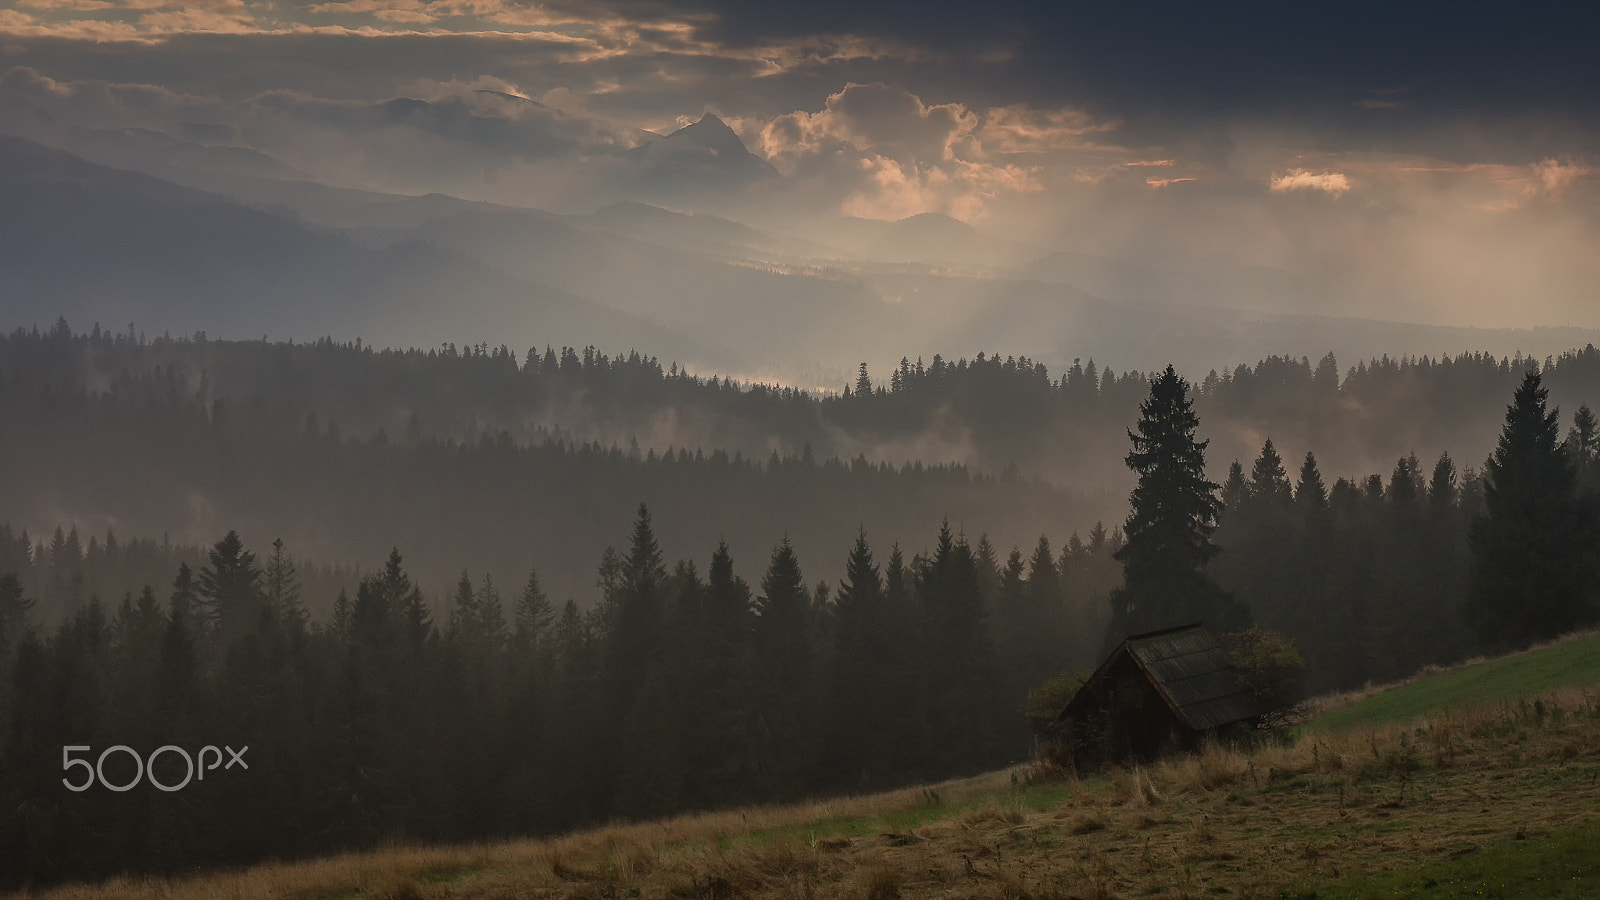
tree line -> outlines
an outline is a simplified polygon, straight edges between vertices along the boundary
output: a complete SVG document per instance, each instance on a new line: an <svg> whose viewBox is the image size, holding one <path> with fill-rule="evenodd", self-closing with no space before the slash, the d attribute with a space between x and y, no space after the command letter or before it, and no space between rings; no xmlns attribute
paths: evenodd
<svg viewBox="0 0 1600 900"><path fill-rule="evenodd" d="M1008 764L1027 755L1031 739L1018 707L1027 688L1071 663L1081 667L1098 646L1096 594L1116 579L1118 537L1100 528L1054 552L1045 537L1000 559L986 538L975 543L946 524L922 553L877 547L859 530L837 580L807 581L793 545L780 541L751 580L739 575L725 542L703 560L666 561L649 508L641 506L624 545L603 554L594 573L598 602L590 609L550 600L535 569L515 584L463 572L443 607L430 603L397 552L336 599L325 621L307 615L304 585L281 540L259 556L232 530L208 549L198 569L183 564L161 592L148 585L110 607L92 598L52 631L30 624L30 599L14 573L0 579L0 804L18 813L0 818L0 869L10 887L134 871L164 872L368 846L387 839L454 841L554 831L608 820L908 784ZM166 746L249 746L250 767L167 793L151 789L69 791L62 786L62 747L125 745L142 754ZM181 779L178 757L168 756L160 777L168 785ZM106 779L121 784L134 776L114 758Z"/></svg>
<svg viewBox="0 0 1600 900"><path fill-rule="evenodd" d="M1526 369L1506 411L1496 448L1481 471L1460 471L1446 452L1425 472L1415 454L1399 458L1387 482L1378 474L1326 484L1314 453L1307 452L1293 483L1270 437L1246 476L1237 460L1220 486L1209 481L1189 385L1170 368L1152 383L1126 462L1138 475L1120 559L1124 582L1112 592L1109 639L1195 620L1229 632L1253 623L1290 636L1306 651L1313 689L1346 688L1406 676L1427 665L1457 661L1472 653L1521 648L1600 621L1600 425L1586 404L1579 407L1565 436L1538 367Z"/></svg>
<svg viewBox="0 0 1600 900"><path fill-rule="evenodd" d="M1115 516L1131 483L1121 465L1123 430L1136 415L1151 376L1086 360L1051 368L1040 360L984 352L968 358L905 359L891 372L860 371L851 384L783 386L690 371L637 350L609 355L596 348L440 344L430 348L388 349L324 339L307 343L212 340L203 335L148 338L136 330L75 332L64 321L47 330L18 330L0 337L0 391L122 396L129 403L192 403L233 430L252 436L315 432L341 439L470 443L502 434L519 447L561 442L653 450L705 448L752 459L804 457L889 463L957 464L992 475L1008 468L1086 493L1108 492L1076 527ZM1460 460L1480 460L1490 452L1503 398L1530 364L1539 364L1554 403L1571 410L1600 390L1600 351L1587 346L1544 361L1471 352L1359 360L1345 367L1329 353L1319 360L1274 356L1209 372L1192 386L1196 412L1206 424L1214 461L1250 457L1269 433L1280 448L1313 449L1328 472L1385 471L1395 458L1414 452L1428 460L1447 450Z"/></svg>
<svg viewBox="0 0 1600 900"><path fill-rule="evenodd" d="M1543 377L1583 363L1582 355L1523 369L1494 452L1480 469L1401 455L1389 474L1325 481L1318 457L1308 452L1293 477L1272 439L1214 484L1201 431L1203 393L1169 370L1145 382L1125 462L1135 479L1124 526L1053 544L1016 534L1064 496L1029 477L976 475L963 468L785 457L516 442L506 431L468 442L426 436L338 435L331 423L275 430L271 401L193 394L177 370L122 371L103 381L25 367L0 370L0 404L18 428L0 446L13 491L34 462L60 498L96 475L93 438L118 434L129 495L219 516L217 497L232 496L241 517L281 503L281 514L389 537L393 521L410 521L403 545L455 569L446 592L395 549L364 574L296 564L300 538L251 548L236 529L202 551L59 531L46 543L0 527L0 804L19 813L0 822L1 869L19 884L305 855L390 840L462 840L551 831L610 819L912 783L999 765L1027 755L1031 737L1019 709L1028 690L1065 670L1090 668L1110 644L1134 632L1201 620L1222 631L1259 623L1297 638L1310 661L1313 687L1347 687L1593 623L1599 428L1582 406L1564 440ZM197 747L248 743L254 768L170 794L152 790L71 792L60 785L63 746ZM920 368L909 363L881 393L864 370L843 403L878 404L973 367ZM832 535L825 553L779 535L751 553L718 536L786 517ZM580 553L559 534L610 527L602 513L630 491L638 505L622 547ZM25 346L141 348L139 338L61 333L20 339ZM1363 379L1442 368L1398 363L1358 370L1338 390L1366 390ZM550 571L586 558L584 588L552 591ZM949 510L984 510L1011 524L996 535ZM185 496L175 471L208 472L202 497ZM943 518L932 544L908 554L898 544ZM832 579L808 581L800 560L837 560ZM1461 364L1494 383L1501 362ZM760 577L740 577L733 562L755 557ZM867 521L893 507L900 531ZM818 402L796 391L778 399L801 406Z"/></svg>
<svg viewBox="0 0 1600 900"><path fill-rule="evenodd" d="M1138 477L1124 531L1073 535L1057 556L1046 537L1006 555L943 524L929 549L909 556L893 543L884 557L858 529L838 580L809 583L788 540L774 546L755 584L737 574L726 542L712 549L704 572L689 558L668 565L648 506L640 505L623 550L607 548L595 570L596 605L551 602L535 569L514 585L463 571L445 605L431 604L396 550L318 621L308 615L301 578L281 539L261 558L232 530L208 549L198 570L181 562L164 601L149 584L110 610L93 597L51 632L30 623L31 599L14 572L0 577L0 801L18 813L0 822L0 849L11 886L323 853L395 839L454 841L553 831L610 820L922 782L1014 762L1028 752L1023 696L1063 670L1084 669L1127 634L1199 620L1224 633L1262 624L1299 639L1319 686L1339 686L1551 637L1595 622L1600 538L1600 427L1583 406L1564 440L1537 371L1525 373L1484 471L1461 473L1442 455L1426 479L1415 457L1401 457L1390 477L1325 482L1311 453L1292 483L1270 439L1246 476L1237 462L1222 485L1210 482L1188 385L1170 369L1151 382L1125 461ZM63 748L226 745L249 746L256 767L185 793L68 791L59 786Z"/></svg>

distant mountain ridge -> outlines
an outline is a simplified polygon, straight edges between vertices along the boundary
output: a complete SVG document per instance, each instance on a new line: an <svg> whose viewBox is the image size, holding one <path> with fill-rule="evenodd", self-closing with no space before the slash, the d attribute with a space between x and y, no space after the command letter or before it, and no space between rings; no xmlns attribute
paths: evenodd
<svg viewBox="0 0 1600 900"><path fill-rule="evenodd" d="M1597 329L1490 330L1276 313L1273 302L1296 287L1264 269L1237 309L1226 305L1240 275L1182 259L1166 270L1102 257L1056 253L1002 240L950 217L930 213L895 222L847 218L800 237L754 228L729 218L622 200L578 216L437 195L406 196L214 169L183 169L187 187L83 161L77 188L66 179L25 188L26 161L48 158L41 144L13 138L5 146L8 246L6 324L115 321L186 333L201 328L234 337L342 335L401 346L439 340L441 331L466 341L494 337L512 344L638 346L705 371L832 389L851 383L859 361L881 372L906 354L1022 353L1060 370L1078 358L1147 371L1172 363L1192 375L1275 354L1315 359L1332 350L1341 360L1474 350L1544 356L1600 339ZM724 123L709 123L683 140L733 136Z"/></svg>
<svg viewBox="0 0 1600 900"><path fill-rule="evenodd" d="M696 185L715 190L734 190L767 178L777 178L778 172L771 164L750 152L735 132L714 114L706 113L702 118L657 140L643 144L625 153L640 167L634 183L639 187L651 191L661 191L676 187Z"/></svg>
<svg viewBox="0 0 1600 900"><path fill-rule="evenodd" d="M107 168L25 139L0 136L0 295L7 299L0 317L5 327L52 322L63 316L76 322L137 323L143 328L185 334L201 329L217 335L307 338L328 335L403 345L414 340L417 327L467 340L504 331L507 321L515 321L524 335L541 334L554 345L654 346L675 356L725 366L738 360L664 327L538 283L515 278L445 248L413 241L386 248L363 247L339 232L319 229L212 194L140 174Z"/></svg>

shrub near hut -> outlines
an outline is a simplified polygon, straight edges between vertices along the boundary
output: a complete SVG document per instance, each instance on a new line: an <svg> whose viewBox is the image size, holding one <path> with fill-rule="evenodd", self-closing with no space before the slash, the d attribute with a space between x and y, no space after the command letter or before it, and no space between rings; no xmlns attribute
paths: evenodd
<svg viewBox="0 0 1600 900"><path fill-rule="evenodd" d="M1305 697L1304 675L1306 663L1293 639L1280 633L1252 627L1245 630L1223 635L1220 641L1236 671L1240 682L1253 696L1263 711L1262 726L1273 730L1293 719Z"/></svg>

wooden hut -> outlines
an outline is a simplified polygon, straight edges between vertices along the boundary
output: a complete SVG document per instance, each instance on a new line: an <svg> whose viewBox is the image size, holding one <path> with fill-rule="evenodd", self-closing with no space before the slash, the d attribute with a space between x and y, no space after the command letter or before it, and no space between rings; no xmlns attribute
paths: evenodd
<svg viewBox="0 0 1600 900"><path fill-rule="evenodd" d="M1264 712L1242 683L1224 648L1201 624L1193 624L1129 637L1120 644L1074 695L1056 720L1056 734L1075 765L1089 767L1111 762L1150 761L1169 749L1196 749L1204 737L1226 729L1256 726Z"/></svg>

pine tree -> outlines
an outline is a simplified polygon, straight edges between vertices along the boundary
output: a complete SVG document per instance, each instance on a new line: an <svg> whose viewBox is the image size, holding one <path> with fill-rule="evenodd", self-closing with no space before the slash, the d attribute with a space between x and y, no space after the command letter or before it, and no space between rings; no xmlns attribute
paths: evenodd
<svg viewBox="0 0 1600 900"><path fill-rule="evenodd" d="M627 556L618 558L614 554L602 562L600 577L604 588L611 594L607 625L605 665L609 696L613 715L624 716L660 648L666 572L648 508L640 504Z"/></svg>
<svg viewBox="0 0 1600 900"><path fill-rule="evenodd" d="M0 576L0 658L4 658L4 652L9 645L20 639L26 628L28 611L33 607L34 601L26 598L19 578L15 573L6 573Z"/></svg>
<svg viewBox="0 0 1600 900"><path fill-rule="evenodd" d="M1125 461L1138 475L1125 528L1126 543L1114 556L1124 564L1124 586L1112 594L1113 615L1106 643L1114 644L1129 634L1201 621L1220 633L1244 626L1249 615L1203 571L1219 550L1211 540L1220 506L1216 496L1217 486L1205 478L1205 442L1193 437L1199 422L1188 396L1188 385L1169 364L1163 375L1151 381L1150 395L1141 406L1137 433L1129 432L1133 447Z"/></svg>
<svg viewBox="0 0 1600 900"><path fill-rule="evenodd" d="M1047 536L1041 534L1028 561L1026 584L1026 597L1017 644L1018 658L1013 661L1023 690L1028 689L1061 670L1068 651L1069 634L1066 626L1062 576L1056 565Z"/></svg>
<svg viewBox="0 0 1600 900"><path fill-rule="evenodd" d="M918 605L924 622L921 682L926 693L928 756L935 777L974 770L993 762L1004 724L997 711L1015 708L1015 702L1006 703L997 676L998 668L985 610L979 597L975 561L967 541L953 537L947 522L942 525L933 554L920 567L916 577ZM1046 543L1045 560L1054 572Z"/></svg>
<svg viewBox="0 0 1600 900"><path fill-rule="evenodd" d="M1600 442L1600 422L1586 404L1580 406L1573 419L1573 425L1566 438L1565 447L1575 463L1580 486L1590 490L1600 489Z"/></svg>
<svg viewBox="0 0 1600 900"><path fill-rule="evenodd" d="M1230 465L1226 479L1221 488L1221 492L1219 512L1237 510L1243 506L1249 493L1249 485L1245 478L1241 463L1236 459Z"/></svg>
<svg viewBox="0 0 1600 900"><path fill-rule="evenodd" d="M231 530L207 553L208 565L201 568L197 581L197 589L206 618L214 628L220 644L226 646L254 625L263 605L262 572L253 553L245 550L237 531Z"/></svg>
<svg viewBox="0 0 1600 900"><path fill-rule="evenodd" d="M761 776L768 792L776 796L792 795L802 787L814 761L813 747L817 736L813 726L816 695L816 661L813 643L810 598L794 551L786 538L775 548L761 586L754 629L756 700L762 726L758 747Z"/></svg>
<svg viewBox="0 0 1600 900"><path fill-rule="evenodd" d="M1428 486L1428 503L1430 514L1436 522L1441 521L1456 508L1459 494L1456 470L1452 460L1447 452L1441 454L1434 467Z"/></svg>
<svg viewBox="0 0 1600 900"><path fill-rule="evenodd" d="M398 549L393 548L381 573L363 578L358 586L356 598L350 609L349 632L353 638L374 646L393 644L403 635L410 642L419 643L431 628L431 617L418 589L403 568L403 559Z"/></svg>
<svg viewBox="0 0 1600 900"><path fill-rule="evenodd" d="M341 589L334 605L332 625L333 633L342 639L347 639L350 635L352 616L352 606L347 589Z"/></svg>
<svg viewBox="0 0 1600 900"><path fill-rule="evenodd" d="M1294 503L1308 516L1325 514L1328 506L1328 494L1315 457L1314 453L1308 452L1300 470L1298 481L1295 488Z"/></svg>
<svg viewBox="0 0 1600 900"><path fill-rule="evenodd" d="M855 787L872 783L886 774L881 728L892 718L884 703L888 697L889 668L894 657L894 639L886 607L881 574L867 542L865 531L861 529L847 561L845 578L840 584L834 609L837 637L831 675L827 752L831 774L843 784Z"/></svg>
<svg viewBox="0 0 1600 900"><path fill-rule="evenodd" d="M169 599L171 615L182 620L184 625L191 637L201 632L203 625L203 611L200 605L200 598L192 571L186 563L180 563Z"/></svg>
<svg viewBox="0 0 1600 900"><path fill-rule="evenodd" d="M1413 453L1398 460L1392 473L1387 493L1388 499L1392 502L1408 508L1414 506L1425 489L1419 461Z"/></svg>
<svg viewBox="0 0 1600 900"><path fill-rule="evenodd" d="M468 572L463 570L457 584L448 618L447 635L450 641L459 645L475 647L481 638L480 629L480 608L479 595L475 590Z"/></svg>
<svg viewBox="0 0 1600 900"><path fill-rule="evenodd" d="M1515 647L1550 638L1595 620L1595 587L1600 580L1594 547L1600 528L1594 500L1578 492L1575 462L1560 446L1558 411L1546 408L1547 393L1537 372L1530 369L1516 391L1494 453L1486 463L1483 485L1485 513L1472 523L1470 540L1473 556L1472 582L1465 615L1485 648Z"/></svg>
<svg viewBox="0 0 1600 900"><path fill-rule="evenodd" d="M1248 491L1252 500L1266 508L1283 508L1288 506L1292 499L1292 491L1280 456L1269 437L1264 443L1260 454L1253 466Z"/></svg>
<svg viewBox="0 0 1600 900"><path fill-rule="evenodd" d="M285 543L281 537L273 541L273 552L264 571L264 583L265 599L269 607L292 631L303 631L309 623L309 615L301 598L301 587L295 567L285 552Z"/></svg>
<svg viewBox="0 0 1600 900"><path fill-rule="evenodd" d="M478 595L479 630L485 647L491 653L502 649L507 640L506 625L503 602L490 574L485 573Z"/></svg>
<svg viewBox="0 0 1600 900"><path fill-rule="evenodd" d="M698 797L702 803L730 803L748 795L754 773L751 765L756 721L752 698L750 645L753 617L750 586L736 574L726 542L721 540L711 558L698 621L699 634L695 642L699 657L700 685L705 697L705 722L698 723L703 771Z"/></svg>
<svg viewBox="0 0 1600 900"><path fill-rule="evenodd" d="M554 608L541 588L536 568L530 567L529 575L517 604L514 617L513 644L524 653L545 653L551 640L555 617Z"/></svg>

